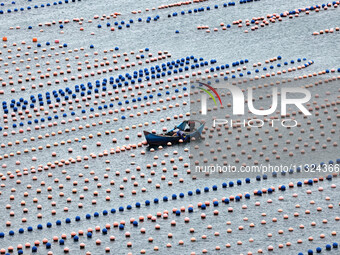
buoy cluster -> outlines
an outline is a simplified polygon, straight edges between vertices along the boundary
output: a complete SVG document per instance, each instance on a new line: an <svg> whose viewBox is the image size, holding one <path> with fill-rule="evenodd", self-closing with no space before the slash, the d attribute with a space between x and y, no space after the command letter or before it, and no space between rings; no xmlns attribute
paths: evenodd
<svg viewBox="0 0 340 255"><path fill-rule="evenodd" d="M10 74L8 69L4 71L5 76L0 78L2 84L2 88L5 89L7 85L22 85L20 90L24 92L27 88L23 85L32 82L31 88L35 89L39 87L49 86L90 77L104 75L122 70L129 69L145 64L148 65L157 62L161 62L172 57L168 51L160 51L154 54L144 50L139 50L139 54L132 51L129 53L119 53L119 47L114 48L102 51L104 57L100 60L96 57L99 53L94 50L93 44L89 47L92 52L86 52L84 47L73 49L67 49L67 43L59 44L59 40L55 40L56 46L49 46L51 42L46 42L47 48L43 48L42 43L39 43L37 38L31 39L36 42L37 50L30 45L25 47L27 51L23 54L12 55L12 51L22 51L21 47L12 49L7 45L3 45L4 51L0 53L9 60L15 57L22 57L19 62L13 61L13 65L18 65L15 69L15 73ZM136 71L127 75L125 83L129 83L133 84L145 76L147 80L163 77L172 73L168 68L166 63L162 63L162 72L158 72L160 67L158 65L145 68L142 75ZM174 66L179 67L173 71L179 74L189 70L190 61L197 60L193 58L182 59L175 61ZM65 69L63 71L61 66L58 66L57 71L53 72L51 67L48 67L44 73L41 69L41 64L29 65L24 64L31 64L33 54L35 62L40 59L48 66L53 65L53 62L58 65L63 64ZM37 58L38 53L48 54L49 59L45 60L45 55ZM78 53L84 56L85 61L79 61L80 57ZM96 58L90 62L89 59L92 55ZM71 66L70 61L74 59L77 60ZM10 92L15 93L16 89L12 87ZM65 57L61 62L59 55ZM4 63L6 68L10 63ZM59 81L58 76L64 77ZM10 81L8 83L3 80L5 79ZM15 42L12 46L18 46ZM5 94L4 89L0 93ZM113 51L118 53L112 55ZM25 42L20 43L25 46ZM56 51L58 48L63 50ZM38 85L34 82L39 81ZM0 61L4 61L1 57ZM204 58L200 58L202 62Z"/></svg>
<svg viewBox="0 0 340 255"><path fill-rule="evenodd" d="M38 249L49 250L56 246L67 254L66 246L76 244L80 250L86 248L85 239L89 243L94 242L98 249L104 249L97 247L102 245L103 240L109 240L113 248L121 242L127 247L134 247L133 236L140 235L139 239L144 237L147 243L154 245L154 251L163 250L172 247L174 237L180 240L178 245L195 242L201 239L226 237L230 238L239 231L244 234L235 242L220 243L216 238L217 246L215 242L212 247L206 248L220 250L221 248L231 250L241 246L246 242L256 242L257 238L251 233L247 233L246 229L255 229L259 231L263 230L270 240L277 235L282 235L286 232L291 234L295 231L305 231L311 228L315 229L320 224L302 216L326 210L332 215L333 209L332 198L328 196L337 188L335 184L327 185L326 189L317 186L316 184L324 182L324 178L315 178L303 181L291 182L286 185L282 185L254 190L253 195L247 192L211 200L203 198L210 193L210 187L198 189L177 195L173 194L171 201L175 204L178 199L184 202L186 196L195 196L206 200L193 205L182 206L139 217L103 224L104 227L96 226L89 226L85 231L81 229L59 236L54 236L50 241L46 238L32 242L27 242L23 245L18 245L16 249L23 252L29 250L36 253ZM328 244L323 245L326 250L338 249L336 241L337 231L330 230L317 236L310 236L305 239L293 239L277 245L259 248L256 252L262 253L263 250L285 250L292 246L296 247L327 238ZM93 215L87 214L84 218L76 216L74 221L79 224L84 220L98 221L102 218L105 220L109 214L122 214L125 210L133 212L133 207L128 205L126 208L122 207L118 209L104 210L101 215L97 211ZM294 212L285 211L279 207L289 198L296 200L305 194L309 197L318 192L324 199L317 203L311 199L305 208L293 201L290 207ZM145 235L145 233L157 233L170 224L174 232L177 226L182 229L182 234L176 232L168 234L169 243L158 246L158 240ZM26 229L20 228L18 232L10 230L8 236L24 235L34 232L42 233L45 228L40 223L36 228L30 227ZM216 192L221 189L225 190L228 186L233 191L234 185L241 186L243 181L239 180L236 182L222 183L221 187L213 184L211 191ZM208 225L204 228L196 228L191 219L195 213L200 215L200 220ZM47 223L46 228L53 228L65 224L71 224L72 219L66 218L65 222L57 220L55 224ZM248 211L250 205L254 206L253 216L233 218L234 214L243 214ZM338 223L340 218L336 216L332 218L328 217L322 220L322 224ZM135 206L139 210L152 206L151 201L146 200L144 204L137 202ZM163 200L155 198L152 204L157 205L161 200L166 203L171 200L164 196ZM1 249L1 253L10 252L15 248L11 247ZM218 215L228 214L230 219L226 221ZM248 178L244 180L247 186L253 181ZM6 238L7 234L0 232L0 238ZM282 230L281 222L287 225L286 230ZM215 223L220 220L225 221L224 225ZM266 213L262 210L269 210L273 213ZM320 251L321 247L316 247L315 251ZM107 246L104 252L110 252ZM261 178L256 178L259 185ZM272 228L267 229L267 222ZM244 204L246 200L248 206ZM297 217L301 220L296 221Z"/></svg>
<svg viewBox="0 0 340 255"><path fill-rule="evenodd" d="M220 24L222 30L229 30L232 26L237 27L242 29L244 26L251 28L243 31L247 33L250 31L255 31L261 28L264 28L268 26L277 22L277 21L282 22L285 18L289 18L289 20L300 17L299 15L303 13L308 15L312 12L318 13L322 10L325 11L331 8L336 9L340 2L335 0L331 5L331 3L319 5L309 6L311 7L300 8L289 11L285 11L279 14L279 13L268 14L265 16L258 17L254 17L251 19L241 20L243 19L235 20L231 24L225 25L222 21ZM197 30L204 29L208 34L211 31L208 26L197 26ZM219 30L216 26L213 30L215 32ZM327 30L331 33L335 31L334 29L330 32L331 29ZM313 35L317 35L318 32L314 32ZM322 29L320 32L321 33Z"/></svg>
<svg viewBox="0 0 340 255"><path fill-rule="evenodd" d="M210 11L236 5L232 2L202 7L206 0L194 0L165 4L144 10L155 13L144 19L141 9L130 13L141 14L141 18L134 19L117 10L111 14L89 15L90 19L69 17L28 27L20 41L13 41L13 35L21 33L19 26L10 28L10 33L2 35L3 44L0 48L0 200L0 254L123 254L193 254L209 253L234 254L289 253L313 254L325 251L337 253L340 217L337 190L339 184L340 160L338 153L339 143L340 67L320 65L320 57L305 51L303 56L290 54L268 58L235 55L233 59L214 58L209 51L192 52L185 54L176 47L142 47L138 50L123 44L119 37L105 44L100 38L74 42L63 34L65 28L75 25L72 29L85 31L88 26L107 27L112 32L139 22L146 23L156 22L171 9L173 17ZM142 133L145 129L155 134L168 131L184 120L204 118L194 111L200 108L202 91L198 91L199 81L209 85L226 83L240 87L242 92L253 91L253 100L267 106L272 104L271 88L280 89L296 85L311 92L311 100L304 105L314 118L306 118L300 109L289 106L289 111L284 115L278 110L271 115L259 119L246 110L244 118L232 116L232 101L230 92L221 91L220 95L224 105L215 105L212 99L207 100L208 116L217 116L222 110L227 123L219 124L214 128L207 123L203 130L200 141L153 147L148 146ZM293 18L302 13L310 13L337 7L339 2L333 3L283 13L219 24L222 30L244 26L265 26L285 17ZM244 173L236 176L226 175L222 171L198 173L195 166L208 164L218 162L224 167L232 165L246 169L268 165L283 165L289 167L275 172ZM0 3L2 13L21 12L18 2ZM79 1L69 0L39 4L30 1L36 6L23 10L37 9ZM294 128L269 125L283 119L294 119L299 123ZM249 121L263 119L264 126L252 128ZM209 25L199 25L197 30L210 31ZM176 38L185 35L183 26L177 32ZM36 27L49 33L34 35ZM255 1L240 0L238 6ZM335 35L336 28L323 30ZM56 36L53 27L59 27Z"/></svg>

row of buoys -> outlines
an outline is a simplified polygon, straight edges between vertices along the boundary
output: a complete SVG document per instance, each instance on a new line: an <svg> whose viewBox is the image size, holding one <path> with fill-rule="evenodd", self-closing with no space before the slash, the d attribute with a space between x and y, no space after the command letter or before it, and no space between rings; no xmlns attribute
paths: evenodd
<svg viewBox="0 0 340 255"><path fill-rule="evenodd" d="M321 30L318 32L313 32L313 35L318 35L325 34L334 33L334 31L340 31L340 28L338 27L334 28L336 29L332 28L323 30Z"/></svg>
<svg viewBox="0 0 340 255"><path fill-rule="evenodd" d="M188 5L189 5L193 2L189 1L183 1L185 2L181 1L183 2L179 2L168 4L164 4L162 5L157 7L157 9L164 9L176 7L179 7L183 5L183 6ZM132 14L136 14L137 12L137 11L133 11ZM142 13L140 12L138 10L138 13ZM199 1L202 2L204 1ZM208 0L204 0L206 1Z"/></svg>
<svg viewBox="0 0 340 255"><path fill-rule="evenodd" d="M11 9L7 9L7 11L1 10L0 9L0 14L16 12L21 12L26 10L24 9L29 10L41 8L53 6L60 5L64 4L63 3L63 1L59 1L57 2L49 3L45 4L35 5L33 7L29 6L25 7L15 8L13 10ZM80 2L82 0L64 0L64 3L67 4L71 2L75 2L79 1Z"/></svg>
<svg viewBox="0 0 340 255"><path fill-rule="evenodd" d="M157 7L158 10L170 8L183 6L185 5L189 5L193 3L201 3L209 0L192 0L194 1L174 2L176 3L164 4L162 5ZM141 13L143 12L140 10L135 10L130 13L134 14ZM147 13L151 9L150 8L146 8L145 10ZM156 9L154 6L151 10L153 11L157 10Z"/></svg>
<svg viewBox="0 0 340 255"><path fill-rule="evenodd" d="M212 8L208 6L206 8L202 7L193 9L194 10L189 9L187 12L187 14L191 14L195 13L204 12L205 10L210 11ZM228 4L226 3L223 4L223 8L224 6L225 8L229 6L235 6L235 2L229 2ZM171 14L168 14L168 18L175 17L177 17L179 13L175 12ZM219 7L218 5L214 5L213 9L218 9ZM185 15L186 13L185 11L181 11L180 13L181 15Z"/></svg>
<svg viewBox="0 0 340 255"><path fill-rule="evenodd" d="M15 5L17 3L14 1L10 2L12 3L7 3L10 4ZM4 3L0 3L0 6L4 6L6 4Z"/></svg>

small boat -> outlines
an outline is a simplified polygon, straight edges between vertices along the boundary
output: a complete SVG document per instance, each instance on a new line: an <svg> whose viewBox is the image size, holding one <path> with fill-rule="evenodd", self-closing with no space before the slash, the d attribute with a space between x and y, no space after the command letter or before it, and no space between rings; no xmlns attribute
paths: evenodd
<svg viewBox="0 0 340 255"><path fill-rule="evenodd" d="M186 120L181 123L173 129L164 134L154 134L144 130L144 134L147 141L149 145L165 145L169 143L169 142L173 144L178 143L179 143L181 139L183 142L189 142L194 136L195 138L200 137L205 124L205 122L194 120ZM198 128L195 128L196 125L198 125Z"/></svg>

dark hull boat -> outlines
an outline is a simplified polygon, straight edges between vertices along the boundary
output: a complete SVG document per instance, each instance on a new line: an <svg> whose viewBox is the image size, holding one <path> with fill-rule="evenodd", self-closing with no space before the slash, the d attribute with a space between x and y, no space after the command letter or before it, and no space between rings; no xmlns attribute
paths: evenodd
<svg viewBox="0 0 340 255"><path fill-rule="evenodd" d="M173 144L178 143L179 143L181 139L183 142L189 142L193 137L197 138L200 137L204 127L205 123L200 121L192 120L188 120L190 121L184 121L173 129L164 134L154 134L144 130L144 134L147 141L149 145L165 145L169 143L169 142ZM197 129L193 127L196 125L199 125ZM177 132L175 131L178 130Z"/></svg>

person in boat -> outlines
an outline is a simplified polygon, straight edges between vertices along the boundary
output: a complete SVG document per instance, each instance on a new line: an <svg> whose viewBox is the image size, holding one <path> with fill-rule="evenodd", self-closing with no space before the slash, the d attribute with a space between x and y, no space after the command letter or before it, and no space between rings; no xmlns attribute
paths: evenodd
<svg viewBox="0 0 340 255"><path fill-rule="evenodd" d="M184 131L180 130L178 131L177 132L177 136L184 140L186 135Z"/></svg>
<svg viewBox="0 0 340 255"><path fill-rule="evenodd" d="M185 133L184 131L179 129L175 129L174 131L173 129L173 133L172 136L175 137L177 136L181 138L181 139L185 139L186 134Z"/></svg>

